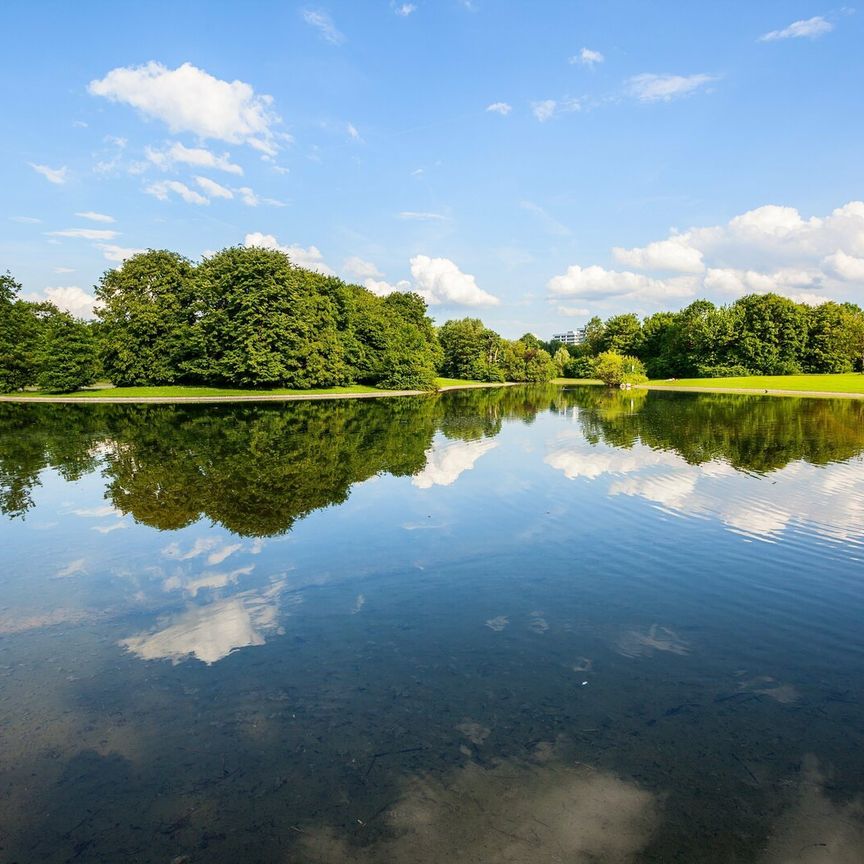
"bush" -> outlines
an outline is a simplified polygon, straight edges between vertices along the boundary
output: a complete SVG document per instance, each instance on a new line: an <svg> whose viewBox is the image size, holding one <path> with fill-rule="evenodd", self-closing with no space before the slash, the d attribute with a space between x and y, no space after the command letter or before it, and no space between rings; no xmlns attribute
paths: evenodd
<svg viewBox="0 0 864 864"><path fill-rule="evenodd" d="M748 376L752 374L750 370L741 365L716 365L712 366L701 366L697 367L698 377L713 378L738 377Z"/></svg>
<svg viewBox="0 0 864 864"><path fill-rule="evenodd" d="M596 377L595 358L586 356L573 358L564 365L564 376L569 378L582 379L590 379Z"/></svg>
<svg viewBox="0 0 864 864"><path fill-rule="evenodd" d="M607 351L598 355L596 359L595 372L596 376L609 386L618 386L622 384L635 384L647 381L644 364L637 358L629 355L622 355L613 351Z"/></svg>

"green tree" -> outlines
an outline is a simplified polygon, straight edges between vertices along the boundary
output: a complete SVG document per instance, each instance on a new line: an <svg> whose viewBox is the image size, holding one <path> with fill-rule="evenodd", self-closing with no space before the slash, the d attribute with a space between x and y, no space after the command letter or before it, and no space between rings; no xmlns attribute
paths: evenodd
<svg viewBox="0 0 864 864"><path fill-rule="evenodd" d="M68 313L58 311L46 320L39 354L38 383L41 389L51 392L71 392L91 384L95 379L98 366L96 345L90 325L73 317Z"/></svg>
<svg viewBox="0 0 864 864"><path fill-rule="evenodd" d="M503 341L495 331L485 327L479 319L465 318L446 322L438 331L438 337L443 354L441 369L443 376L470 380L493 381L505 380L502 369Z"/></svg>
<svg viewBox="0 0 864 864"><path fill-rule="evenodd" d="M0 275L0 392L13 392L34 384L38 370L38 352L41 335L41 321L47 309L53 309L50 304L25 302L17 298L22 285L8 272Z"/></svg>
<svg viewBox="0 0 864 864"><path fill-rule="evenodd" d="M563 376L566 367L571 361L571 357L569 352L562 344L555 352L552 358L552 360L556 368L556 375L559 377Z"/></svg>
<svg viewBox="0 0 864 864"><path fill-rule="evenodd" d="M737 337L729 362L745 367L755 373L768 374L795 374L800 372L807 342L807 316L804 308L785 297L770 293L759 295L748 295L737 300L731 308L731 312L740 316L736 322Z"/></svg>
<svg viewBox="0 0 864 864"><path fill-rule="evenodd" d="M646 381L645 368L641 361L637 358L629 355L622 355L616 352L608 351L602 353L596 358L595 373L597 377L609 386L617 386L623 384L634 384Z"/></svg>
<svg viewBox="0 0 864 864"><path fill-rule="evenodd" d="M149 250L129 258L119 267L105 273L96 288L96 296L101 303L96 312L100 322L100 355L105 374L116 386L170 384L189 378L189 366L195 366L200 348L194 339L193 326L197 310L192 281L193 265L185 258L174 252Z"/></svg>
<svg viewBox="0 0 864 864"><path fill-rule="evenodd" d="M593 316L586 324L584 328L584 344L591 355L595 356L604 350L605 327L602 321L598 316Z"/></svg>
<svg viewBox="0 0 864 864"><path fill-rule="evenodd" d="M859 365L864 347L864 315L858 307L852 304L838 304L831 301L815 307L808 307L806 311L808 322L808 339L803 361L805 371L819 373L834 373L851 372Z"/></svg>
<svg viewBox="0 0 864 864"><path fill-rule="evenodd" d="M604 351L612 351L624 354L638 354L640 350L642 341L642 327L638 318L633 312L610 317L605 323L602 343Z"/></svg>

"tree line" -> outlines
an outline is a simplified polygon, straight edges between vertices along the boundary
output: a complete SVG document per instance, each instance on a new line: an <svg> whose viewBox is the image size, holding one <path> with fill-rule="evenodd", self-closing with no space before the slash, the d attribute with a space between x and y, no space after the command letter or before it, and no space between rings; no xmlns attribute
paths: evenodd
<svg viewBox="0 0 864 864"><path fill-rule="evenodd" d="M641 319L633 313L616 315L604 320L594 316L586 325L584 343L568 347L570 357L565 370L567 377L590 378L597 374L598 359L609 353L638 359L650 378L691 377L725 377L755 374L774 375L808 373L838 373L860 371L864 362L864 312L856 304L829 302L813 307L775 294L749 294L726 306L717 306L706 300L698 300L678 312L659 312ZM554 352L561 344L552 342L548 348Z"/></svg>
<svg viewBox="0 0 864 864"><path fill-rule="evenodd" d="M480 381L546 382L555 377L601 378L611 385L654 378L845 372L861 369L864 352L864 314L856 304L830 302L813 307L773 294L747 295L724 307L700 299L678 312L659 312L642 319L632 312L587 322L583 344L572 346L542 341L530 333L508 341L474 317L450 321L436 329L421 296L404 291L379 297L363 287L293 265L285 253L261 248L228 247L197 264L172 251L152 250L134 256L102 276L96 287L96 320L82 321L46 302L30 302L20 298L21 285L8 273L0 276L0 393L36 386L49 392L69 392L106 378L116 386L205 385L259 389L280 387L302 389L362 384L388 389L433 389L437 376Z"/></svg>
<svg viewBox="0 0 864 864"><path fill-rule="evenodd" d="M471 318L436 329L423 299L415 293L397 292L381 297L358 285L295 266L283 252L261 248L230 247L197 264L172 251L152 250L130 257L121 267L105 272L96 287L96 321L81 321L49 304L20 300L21 285L9 274L0 277L0 391L9 392L33 386L56 392L73 391L104 377L116 386L209 385L245 388L317 388L365 383L385 389L433 389L437 375L484 380L547 381L561 372L534 336L508 342Z"/></svg>

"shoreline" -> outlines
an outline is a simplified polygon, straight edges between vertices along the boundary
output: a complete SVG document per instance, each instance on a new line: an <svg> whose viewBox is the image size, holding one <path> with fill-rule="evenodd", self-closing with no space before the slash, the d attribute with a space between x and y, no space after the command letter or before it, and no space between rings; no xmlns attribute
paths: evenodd
<svg viewBox="0 0 864 864"><path fill-rule="evenodd" d="M638 384L633 389L638 389L677 392L694 392L747 395L760 395L814 398L823 398L864 399L864 393L836 391L824 391L752 388L697 386L681 386L661 384Z"/></svg>
<svg viewBox="0 0 864 864"><path fill-rule="evenodd" d="M13 394L0 394L0 402L54 404L198 404L227 402L268 401L300 401L375 398L391 398L409 396L422 396L454 390L517 386L516 382L486 382L455 385L448 385L432 390L387 390L351 393L269 394L265 392L259 394L198 396L109 397L61 395L53 396L28 396Z"/></svg>

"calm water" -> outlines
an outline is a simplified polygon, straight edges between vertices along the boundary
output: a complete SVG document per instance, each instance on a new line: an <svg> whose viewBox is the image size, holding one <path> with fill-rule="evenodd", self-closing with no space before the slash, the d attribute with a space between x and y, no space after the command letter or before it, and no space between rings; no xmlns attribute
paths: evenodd
<svg viewBox="0 0 864 864"><path fill-rule="evenodd" d="M199 406L0 406L0 862L113 862L410 862L758 862L864 862L864 402L525 387L407 399Z"/></svg>

